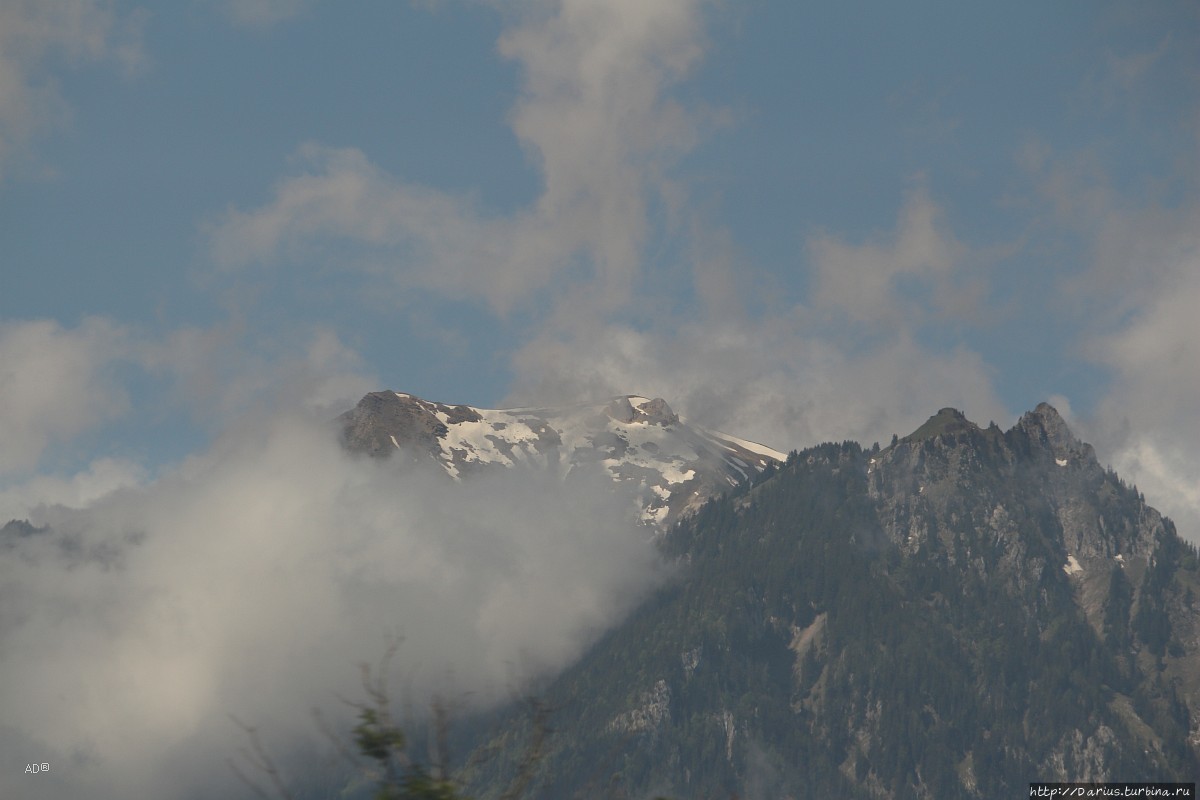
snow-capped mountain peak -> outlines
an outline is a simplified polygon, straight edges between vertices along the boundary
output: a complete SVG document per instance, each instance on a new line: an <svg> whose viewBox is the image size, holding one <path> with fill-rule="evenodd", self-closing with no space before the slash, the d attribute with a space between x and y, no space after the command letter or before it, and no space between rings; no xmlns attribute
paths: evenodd
<svg viewBox="0 0 1200 800"><path fill-rule="evenodd" d="M643 521L665 527L718 492L744 482L771 465L785 460L786 455L769 447L690 424L676 415L664 399L630 395L613 397L605 401L568 406L489 409L432 402L403 392L372 392L339 418L345 445L353 451L385 458L401 452L412 458L430 458L458 481L480 471L501 468L530 468L548 470L565 479L578 470L601 468L616 482L634 491Z"/></svg>

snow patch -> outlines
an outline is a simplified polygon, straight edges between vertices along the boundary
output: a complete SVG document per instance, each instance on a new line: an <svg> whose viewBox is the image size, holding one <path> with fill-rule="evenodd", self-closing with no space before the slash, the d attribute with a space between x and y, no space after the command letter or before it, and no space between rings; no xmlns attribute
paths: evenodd
<svg viewBox="0 0 1200 800"><path fill-rule="evenodd" d="M756 455L780 462L785 462L788 455L758 443L738 438L722 432L711 431L702 431L706 436L715 442L726 446L731 444Z"/></svg>
<svg viewBox="0 0 1200 800"><path fill-rule="evenodd" d="M1083 572L1083 568L1073 554L1068 554L1068 558L1067 563L1063 565L1062 569L1069 575L1077 574Z"/></svg>
<svg viewBox="0 0 1200 800"><path fill-rule="evenodd" d="M1056 464L1060 467L1066 467L1068 463L1067 459L1056 458L1055 460Z"/></svg>
<svg viewBox="0 0 1200 800"><path fill-rule="evenodd" d="M671 484L683 483L692 479L696 474L694 469L689 469L685 472L672 465L661 467L661 473L666 481Z"/></svg>
<svg viewBox="0 0 1200 800"><path fill-rule="evenodd" d="M669 513L670 509L665 505L652 509L647 509L643 514L643 519L661 525Z"/></svg>

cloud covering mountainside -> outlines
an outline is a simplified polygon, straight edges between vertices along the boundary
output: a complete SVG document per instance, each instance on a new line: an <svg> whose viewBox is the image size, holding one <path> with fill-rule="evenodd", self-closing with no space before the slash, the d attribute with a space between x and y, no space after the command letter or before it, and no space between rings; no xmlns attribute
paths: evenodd
<svg viewBox="0 0 1200 800"><path fill-rule="evenodd" d="M627 496L613 493L610 480L562 482L555 476L488 474L478 476L467 491L432 471L348 456L330 425L287 414L232 433L151 486L117 491L85 510L47 509L35 519L45 532L6 531L0 548L0 657L5 681L0 747L8 759L51 763L51 773L33 784L15 768L4 770L0 790L13 797L186 797L191 790L212 793L233 779L224 764L244 742L228 714L261 727L263 738L285 754L318 737L309 709L319 706L334 720L347 712L338 697L358 697L357 663L379 657L390 635L404 638L396 670L421 706L434 690L487 704L529 678L563 666L642 597L661 575L652 545L635 525Z"/></svg>

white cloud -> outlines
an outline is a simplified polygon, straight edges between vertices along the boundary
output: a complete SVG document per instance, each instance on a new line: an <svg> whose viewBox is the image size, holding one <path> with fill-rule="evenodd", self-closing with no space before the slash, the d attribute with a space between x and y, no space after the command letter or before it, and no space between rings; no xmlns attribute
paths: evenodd
<svg viewBox="0 0 1200 800"><path fill-rule="evenodd" d="M73 329L65 329L52 320L0 322L0 442L0 476L34 468L50 443L67 441L81 432L116 418L130 407L127 393L111 372L114 364L128 355L129 331L108 320L92 317Z"/></svg>
<svg viewBox="0 0 1200 800"><path fill-rule="evenodd" d="M154 418L181 408L191 413L194 419L217 430L252 411L291 406L330 417L346 409L378 384L357 353L341 342L333 331L319 326L292 330L282 340L251 340L236 322L203 328L179 328L160 337L93 316L69 329L52 320L0 321L0 463L0 478L16 479L36 468L51 448L68 446L80 435L94 431L134 410ZM127 388L128 369L164 379L170 387L169 397L153 391L133 398ZM42 491L31 484L7 489L21 493ZM71 483L87 479L82 476L56 479ZM54 497L63 493L39 484Z"/></svg>
<svg viewBox="0 0 1200 800"><path fill-rule="evenodd" d="M1182 535L1200 542L1200 412L1195 399L1200 396L1200 346L1196 339L1196 311L1200 304L1200 208L1185 214L1138 215L1149 224L1141 230L1127 219L1119 228L1143 244L1128 244L1126 249L1155 254L1155 259L1126 267L1142 279L1137 302L1121 323L1087 347L1087 356L1113 370L1112 385L1096 411L1097 434L1112 453L1113 464L1125 480L1136 483L1150 502L1175 519ZM1173 231L1161 218L1173 220Z"/></svg>
<svg viewBox="0 0 1200 800"><path fill-rule="evenodd" d="M1193 155L1180 152L1165 175L1122 176L1122 166L1104 157L1104 150L1084 144L1075 152L1062 153L1034 143L1024 147L1017 160L1032 178L1045 218L1053 223L1054 236L1079 236L1087 248L1079 265L1056 286L1059 311L1075 321L1079 334L1076 353L1103 370L1107 383L1094 407L1080 416L1080 433L1094 442L1101 459L1113 466L1125 481L1136 484L1150 503L1175 520L1181 536L1200 542L1200 412L1194 399L1200 395L1200 350L1195 341L1195 310L1200 304L1200 208L1195 201L1200 175ZM1123 62L1110 60L1112 71L1100 88L1128 100L1128 94L1157 62L1180 51L1169 35L1155 49ZM1181 132L1200 142L1194 117Z"/></svg>
<svg viewBox="0 0 1200 800"><path fill-rule="evenodd" d="M70 476L38 474L20 484L0 488L0 520L25 519L42 507L59 505L74 508L87 506L116 491L141 484L147 477L145 469L137 463L124 459L102 457L93 461L82 471Z"/></svg>
<svg viewBox="0 0 1200 800"><path fill-rule="evenodd" d="M486 301L500 312L539 300L540 293L567 274L586 274L595 304L610 309L629 299L639 274L654 202L670 213L678 195L667 174L674 161L694 144L703 122L667 97L666 91L684 77L702 54L699 3L689 0L601 2L572 0L560 3L530 3L512 11L514 22L499 39L500 54L520 64L523 90L511 116L513 127L543 178L543 191L534 206L504 215L479 214L468 199L411 184L381 171L358 150L304 146L297 155L308 171L281 181L270 204L249 211L231 210L210 227L214 259L225 267L253 262L298 261L329 240L362 245L371 256L362 260L405 287L418 284L455 297Z"/></svg>
<svg viewBox="0 0 1200 800"><path fill-rule="evenodd" d="M330 417L353 405L363 394L378 387L378 381L357 352L345 345L332 329L322 326L298 326L275 338L250 339L239 321L203 328L180 328L141 350L142 363L148 370L168 376L173 383L173 402L189 410L195 418L219 430L248 413L276 407L294 407Z"/></svg>
<svg viewBox="0 0 1200 800"><path fill-rule="evenodd" d="M1017 160L1033 182L1035 226L1049 232L1050 247L1069 241L1066 257L1079 259L1062 279L1047 284L1057 312L1070 320L1078 333L1074 352L1100 369L1106 383L1093 407L1078 415L1077 433L1093 442L1102 461L1111 464L1126 482L1137 484L1148 503L1174 519L1181 536L1200 543L1200 412L1194 399L1200 395L1200 351L1195 342L1195 310L1200 304L1200 209L1195 200L1200 183L1200 171L1193 153L1179 152L1162 175L1140 171L1128 175L1126 166L1106 157L1106 149L1083 142L1075 152L1057 152L1039 143L1026 144ZM1100 84L1084 87L1094 96L1098 91L1121 99L1123 108L1132 101L1130 93L1164 60L1188 52L1167 35L1154 48L1125 61L1109 59L1110 72ZM1175 130L1200 143L1194 116Z"/></svg>
<svg viewBox="0 0 1200 800"><path fill-rule="evenodd" d="M758 322L727 322L711 319L679 325L674 331L641 332L617 323L568 337L545 335L522 350L516 360L519 390L511 399L518 402L534 397L568 401L629 392L667 398L675 410L698 423L782 449L800 448L831 440L881 441L886 444L892 433L908 434L939 408L949 404L965 410L972 419L1004 421L1009 416L993 390L991 372L979 356L963 348L943 354L923 348L904 332L865 350L850 350L808 331L796 320L775 319Z"/></svg>
<svg viewBox="0 0 1200 800"><path fill-rule="evenodd" d="M591 258L607 303L615 303L628 298L641 260L649 214L646 204L652 193L669 200L672 188L664 171L696 143L699 121L681 106L665 96L665 90L686 75L703 53L698 3L690 0L596 2L568 0L529 24L507 31L500 40L500 53L522 64L524 75L523 95L512 115L514 130L539 159L545 182L536 213L552 228L572 229Z"/></svg>
<svg viewBox="0 0 1200 800"><path fill-rule="evenodd" d="M477 699L503 698L514 668L534 672L561 667L643 595L656 576L654 548L629 523L628 499L613 495L611 482L545 486L535 477L499 476L460 487L436 475L345 455L324 418L276 414L237 426L212 449L148 486L109 495L81 511L46 507L35 518L55 531L10 542L0 565L0 668L5 677L0 750L52 764L51 780L37 784L12 769L0 775L0 794L27 797L181 797L232 793L224 763L243 743L227 714L261 726L265 741L283 762L315 732L308 710L316 704L338 719L346 712L334 693L358 697L356 662L377 658L391 633L405 637L395 676L410 683L418 706L435 689L476 692Z"/></svg>
<svg viewBox="0 0 1200 800"><path fill-rule="evenodd" d="M877 240L859 244L851 244L834 235L823 233L809 238L807 245L814 272L813 307L825 311L839 311L858 325L870 328L909 324L928 318L932 311L962 317L975 309L979 288L963 280L963 261L968 251L945 226L940 208L934 203L923 182L906 197L894 232ZM927 298L908 297L902 290L904 280L928 294Z"/></svg>
<svg viewBox="0 0 1200 800"><path fill-rule="evenodd" d="M408 185L383 172L355 148L336 149L307 144L298 150L294 160L309 167L308 173L283 180L276 188L273 203L249 212L231 210L210 227L213 254L218 264L227 267L257 261L266 263L299 259L329 240L348 240L396 259L386 269L388 278L402 289L416 284L456 296L488 298L505 307L521 295L515 283L519 277L536 278L524 271L516 258L515 229L478 217L464 200L431 189ZM526 270L544 272L551 260L566 255L557 249L549 257L530 261Z"/></svg>
<svg viewBox="0 0 1200 800"><path fill-rule="evenodd" d="M920 180L903 204L895 231L862 244L825 234L810 240L818 297L802 326L789 319L744 322L744 272L724 235L689 212L684 188L672 182L670 170L711 121L671 100L670 93L703 56L702 3L678 0L613 2L570 0L523 5L501 37L498 51L521 66L521 95L511 114L512 126L543 177L543 191L533 206L505 216L480 212L468 199L406 182L381 170L359 150L305 146L297 154L302 169L279 183L270 202L260 208L229 211L210 228L214 259L227 268L258 262L304 262L326 245L344 254L349 243L361 247L359 261L407 288L418 286L452 298L483 300L502 313L516 307L548 309L538 335L517 354L514 398L583 399L610 392L660 393L701 420L781 446L801 446L822 438L885 436L910 429L943 404L958 403L980 415L1003 415L984 364L966 349L938 354L915 344L915 328L932 317L963 317L977 310L980 286L965 266L969 252L948 230L940 210ZM656 308L652 327L640 330L614 320L631 306L652 310L658 298L639 295L647 269L645 248L652 233L683 241L702 315L677 328ZM808 320L834 311L893 337L863 350L842 344Z"/></svg>
<svg viewBox="0 0 1200 800"><path fill-rule="evenodd" d="M516 353L513 402L570 402L628 392L665 397L677 411L698 423L786 450L832 440L887 441L893 433L908 434L939 408L953 404L984 424L1010 416L995 393L992 371L978 354L963 346L941 351L918 344L917 332L933 318L962 318L977 310L983 282L972 275L968 249L957 241L921 182L903 201L895 231L870 242L851 244L827 232L812 236L808 243L815 288L812 303L794 307L745 289L751 269L742 266L719 227L692 232L692 282L701 306L678 313L654 309L640 328L599 314L579 292L565 296L541 333ZM767 311L749 313L758 304Z"/></svg>
<svg viewBox="0 0 1200 800"><path fill-rule="evenodd" d="M137 68L143 61L140 39L141 14L119 15L111 3L100 0L58 0L51 2L36 0L11 0L0 5L0 164L22 148L39 131L63 119L69 112L51 76L50 65L60 59L69 63L114 60L126 70Z"/></svg>

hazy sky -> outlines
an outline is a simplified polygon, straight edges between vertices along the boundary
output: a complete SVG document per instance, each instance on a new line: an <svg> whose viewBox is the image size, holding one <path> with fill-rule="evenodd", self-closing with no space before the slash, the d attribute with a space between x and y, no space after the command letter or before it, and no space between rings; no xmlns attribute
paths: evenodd
<svg viewBox="0 0 1200 800"><path fill-rule="evenodd" d="M1200 88L1200 5L1183 2L840 3L575 0L521 2L249 0L155 2L0 0L0 515L52 522L83 537L74 556L25 553L35 570L6 566L6 595L48 612L60 632L111 631L73 651L13 616L0 631L0 672L29 679L2 739L122 766L144 742L105 751L104 704L75 739L39 720L33 688L78 680L64 664L123 664L176 677L147 700L121 671L62 700L59 715L87 700L158 713L153 741L193 723L204 742L222 738L195 720L259 692L238 671L246 637L315 612L292 598L310 583L286 584L259 617L217 635L214 612L198 613L230 548L249 536L247 563L222 590L231 609L250 597L284 541L337 608L356 608L403 499L362 500L366 478L311 430L378 387L479 406L596 398L623 392L663 397L688 418L784 450L842 438L887 442L946 405L1005 426L1046 398L1194 542L1200 540ZM490 653L495 609L542 603L510 597L519 569L478 579L476 556L414 527L404 542L476 589L438 623L482 632L444 655L487 662L466 682L490 680L512 652ZM618 549L561 618L511 639L537 663L558 664L623 604L622 566L647 556ZM517 489L489 492L513 504L498 539L519 553L531 547ZM318 523L350 519L365 539L330 563ZM148 596L168 597L196 638L176 649L177 618L136 612ZM286 688L308 691L345 667L332 661ZM262 534L273 509L290 504L296 519ZM287 662L297 644L287 637L262 657ZM588 551L546 564L573 576ZM161 578L174 564L191 565L168 587ZM81 570L95 580L54 589Z"/></svg>

